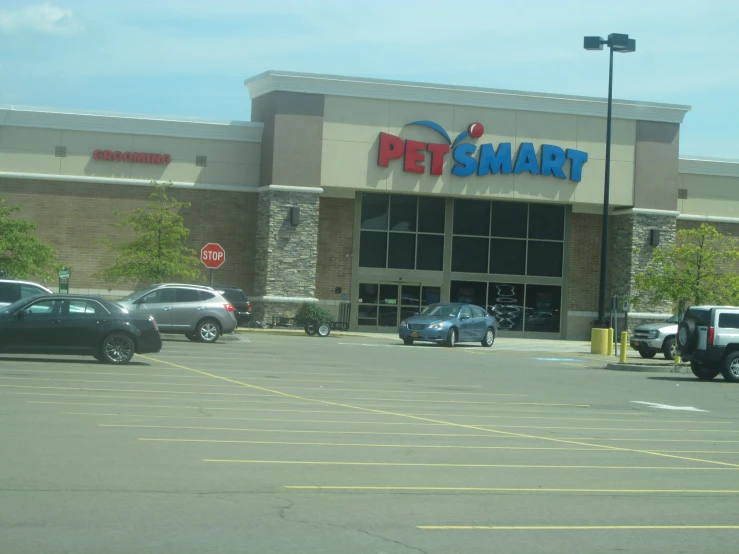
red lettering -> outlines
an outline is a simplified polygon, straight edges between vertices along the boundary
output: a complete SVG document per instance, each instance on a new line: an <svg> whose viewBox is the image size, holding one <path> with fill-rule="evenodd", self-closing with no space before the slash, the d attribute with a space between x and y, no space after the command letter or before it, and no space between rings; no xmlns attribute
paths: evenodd
<svg viewBox="0 0 739 554"><path fill-rule="evenodd" d="M149 153L147 153L146 156L146 163L151 163L151 156L153 156Z"/></svg>
<svg viewBox="0 0 739 554"><path fill-rule="evenodd" d="M161 156L160 154L151 154L151 163L157 164L161 164L162 163Z"/></svg>
<svg viewBox="0 0 739 554"><path fill-rule="evenodd" d="M399 159L403 154L403 140L396 136L381 132L380 136L378 158L378 165L388 168L390 159Z"/></svg>
<svg viewBox="0 0 739 554"><path fill-rule="evenodd" d="M102 150L95 150L93 153L93 158L96 160L102 160L104 155Z"/></svg>
<svg viewBox="0 0 739 554"><path fill-rule="evenodd" d="M113 153L113 157L114 161L122 161L123 157L123 156L122 152L118 151L116 151Z"/></svg>
<svg viewBox="0 0 739 554"><path fill-rule="evenodd" d="M162 163L165 165L169 165L171 162L171 155L167 154L163 154L165 155L162 155Z"/></svg>
<svg viewBox="0 0 739 554"><path fill-rule="evenodd" d="M130 162L132 161L133 157L133 156L131 152L125 152L123 155L123 161L131 163Z"/></svg>
<svg viewBox="0 0 739 554"><path fill-rule="evenodd" d="M412 140L406 140L405 145L404 171L416 173L424 173L424 165L418 165L423 163L425 156L423 151L426 150L426 143Z"/></svg>
<svg viewBox="0 0 739 554"><path fill-rule="evenodd" d="M112 151L108 150L105 150L104 153L104 157L103 159L107 161L111 161L113 159L113 155Z"/></svg>
<svg viewBox="0 0 739 554"><path fill-rule="evenodd" d="M143 153L136 152L134 153L133 154L133 162L136 163L146 163L146 155Z"/></svg>
<svg viewBox="0 0 739 554"><path fill-rule="evenodd" d="M443 169L444 157L450 150L450 146L446 144L436 144L430 143L427 145L427 149L431 154L431 175L441 175Z"/></svg>

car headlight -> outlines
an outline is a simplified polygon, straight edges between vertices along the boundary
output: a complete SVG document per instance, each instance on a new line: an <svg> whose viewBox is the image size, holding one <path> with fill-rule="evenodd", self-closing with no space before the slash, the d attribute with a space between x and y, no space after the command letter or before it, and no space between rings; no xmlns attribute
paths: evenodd
<svg viewBox="0 0 739 554"><path fill-rule="evenodd" d="M430 330L431 329L442 329L445 327L446 323L447 322L438 322L440 323L436 323L429 325Z"/></svg>
<svg viewBox="0 0 739 554"><path fill-rule="evenodd" d="M659 335L659 331L657 330L652 330L648 332L648 337L654 339L652 338L657 338Z"/></svg>

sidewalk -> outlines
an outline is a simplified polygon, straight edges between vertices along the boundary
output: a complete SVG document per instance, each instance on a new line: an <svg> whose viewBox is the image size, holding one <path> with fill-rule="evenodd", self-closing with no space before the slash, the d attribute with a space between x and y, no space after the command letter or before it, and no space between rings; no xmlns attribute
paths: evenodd
<svg viewBox="0 0 739 554"><path fill-rule="evenodd" d="M627 347L627 364L620 365L618 355L610 356L594 355L590 353L590 342L565 340L501 337L497 337L493 347L493 351L530 352L536 357L547 357L555 361L559 359L572 359L605 369L628 371L671 372L690 372L684 367L676 368L674 362L666 360L659 354L652 360L643 359L637 351ZM395 333L381 333L342 331L332 331L329 338L362 338L385 342L389 344L399 344L400 340ZM306 336L303 328L277 328L259 329L247 328L235 330L239 333L257 333L300 336Z"/></svg>

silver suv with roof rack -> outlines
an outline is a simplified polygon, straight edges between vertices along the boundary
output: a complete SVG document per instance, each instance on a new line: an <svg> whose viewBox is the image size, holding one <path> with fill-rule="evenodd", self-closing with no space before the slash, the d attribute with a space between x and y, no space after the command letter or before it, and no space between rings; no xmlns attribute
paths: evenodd
<svg viewBox="0 0 739 554"><path fill-rule="evenodd" d="M702 380L711 380L721 373L726 381L739 383L739 307L729 306L694 306L687 309L678 326L677 340L679 351L685 361L689 361L694 375Z"/></svg>
<svg viewBox="0 0 739 554"><path fill-rule="evenodd" d="M222 335L233 333L237 325L233 305L214 289L208 286L170 283L160 283L133 293L117 302L131 312L152 315L155 319L161 332L167 334L184 334L190 341L213 343Z"/></svg>
<svg viewBox="0 0 739 554"><path fill-rule="evenodd" d="M21 299L36 295L42 295L53 294L53 292L44 286L29 281L5 279L0 279L0 308L4 307Z"/></svg>

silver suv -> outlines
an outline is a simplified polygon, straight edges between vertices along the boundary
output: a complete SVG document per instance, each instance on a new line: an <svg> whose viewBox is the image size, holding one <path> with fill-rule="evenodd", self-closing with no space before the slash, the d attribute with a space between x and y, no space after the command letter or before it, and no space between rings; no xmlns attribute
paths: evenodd
<svg viewBox="0 0 739 554"><path fill-rule="evenodd" d="M666 360L674 360L676 349L676 338L678 327L678 315L674 315L667 320L661 323L646 324L635 327L630 343L631 347L638 351L643 358L653 358L658 352L662 352Z"/></svg>
<svg viewBox="0 0 739 554"><path fill-rule="evenodd" d="M32 282L15 280L0 279L0 308L8 305L18 300L32 296L41 294L42 295L53 294L51 290L38 284Z"/></svg>
<svg viewBox="0 0 739 554"><path fill-rule="evenodd" d="M689 361L694 375L702 380L711 380L721 373L726 381L739 383L739 307L725 306L695 306L688 309L679 325L677 338L679 351L684 360Z"/></svg>
<svg viewBox="0 0 739 554"><path fill-rule="evenodd" d="M230 334L235 330L237 323L233 306L211 287L195 285L163 283L155 285L143 290L138 291L116 302L131 312L152 315L155 319L162 334L184 334L190 341L213 343L223 334Z"/></svg>

